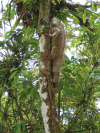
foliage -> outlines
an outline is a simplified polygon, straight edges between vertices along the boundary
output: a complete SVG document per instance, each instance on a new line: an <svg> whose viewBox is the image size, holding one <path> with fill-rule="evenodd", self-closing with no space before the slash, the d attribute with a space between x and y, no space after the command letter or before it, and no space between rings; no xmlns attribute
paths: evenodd
<svg viewBox="0 0 100 133"><path fill-rule="evenodd" d="M97 13L97 9L100 8L99 3L91 2L90 8L88 0L84 6L77 4L74 5L73 2L67 0L67 4L63 1L53 0L51 13L55 16L60 18L65 24L66 33L67 37L67 42L72 43L66 46L66 51L74 47L78 52L77 57L74 56L75 52L71 59L65 55L65 63L62 70L61 77L59 84L58 90L61 94L60 99L60 109L62 113L60 117L60 124L62 133L71 133L76 132L87 133L91 132L96 133L100 132L100 115L99 110L96 106L95 102L100 98L100 51L100 23L99 17L100 13ZM4 39L4 41L0 41L0 49L1 47L0 55L2 59L0 61L0 133L19 133L21 132L26 133L36 132L34 133L42 132L44 133L44 129L40 109L40 101L38 91L39 87L38 60L38 39L35 37L37 29L37 21L38 16L36 16L38 12L38 6L34 6L38 2L35 0L34 2L31 0L30 1L24 0L23 2L27 8L25 15L28 9L30 14L34 12L34 17L31 18L34 23L23 27L23 25L21 21L15 25L16 29L8 31L3 35L2 31L0 34ZM16 8L16 4L15 3L11 4L8 4L5 9L1 11L3 15L0 21L0 27L7 26L10 21L14 19L14 14L19 15ZM58 108L59 101L58 100L58 95L56 95L56 104ZM29 10L30 5L33 5L33 9ZM75 35L77 31L78 35ZM65 119L65 123L63 122Z"/></svg>

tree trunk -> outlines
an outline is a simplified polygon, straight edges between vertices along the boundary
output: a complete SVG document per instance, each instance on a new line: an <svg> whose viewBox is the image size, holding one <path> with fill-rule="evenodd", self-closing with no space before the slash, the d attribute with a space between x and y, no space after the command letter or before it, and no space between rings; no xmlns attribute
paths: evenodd
<svg viewBox="0 0 100 133"><path fill-rule="evenodd" d="M39 27L39 36L40 34L39 41L39 63L40 77L39 82L40 86L39 91L41 102L41 110L44 124L45 132L48 133L60 133L59 123L58 118L56 111L54 95L53 96L52 89L53 86L51 74L52 67L51 63L52 63L49 57L49 53L50 53L52 48L51 45L50 37L43 34L44 32L44 30L42 30L47 28L48 26L47 31L49 34L49 22L50 4L51 0L40 0L39 15L39 19L38 23Z"/></svg>

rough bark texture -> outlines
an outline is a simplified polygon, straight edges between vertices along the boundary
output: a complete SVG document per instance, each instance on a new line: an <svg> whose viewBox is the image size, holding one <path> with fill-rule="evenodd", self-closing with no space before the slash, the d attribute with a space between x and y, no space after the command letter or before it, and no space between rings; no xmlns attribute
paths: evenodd
<svg viewBox="0 0 100 133"><path fill-rule="evenodd" d="M49 27L49 14L50 4L50 0L40 0L39 17L39 36L40 34L39 43L39 51L40 55L39 60L40 76L40 90L39 92L41 100L41 110L44 124L45 132L48 133L60 133L58 117L57 117L55 104L54 99L54 95L53 97L52 90L53 84L51 74L51 61L49 57L49 52L51 52L51 50L50 37L44 35L43 30L46 26ZM47 33L49 33L49 30L47 30Z"/></svg>

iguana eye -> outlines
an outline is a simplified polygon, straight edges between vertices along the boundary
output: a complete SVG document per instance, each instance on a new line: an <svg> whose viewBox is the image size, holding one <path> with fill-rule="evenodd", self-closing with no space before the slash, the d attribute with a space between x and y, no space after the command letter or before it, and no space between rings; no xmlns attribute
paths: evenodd
<svg viewBox="0 0 100 133"><path fill-rule="evenodd" d="M56 24L55 24L51 22L50 26L51 24L51 27L56 27Z"/></svg>

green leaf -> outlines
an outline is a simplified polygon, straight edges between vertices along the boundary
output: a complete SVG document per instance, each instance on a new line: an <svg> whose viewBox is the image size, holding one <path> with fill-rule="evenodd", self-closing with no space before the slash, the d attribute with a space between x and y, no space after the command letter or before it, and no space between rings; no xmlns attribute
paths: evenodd
<svg viewBox="0 0 100 133"><path fill-rule="evenodd" d="M91 11L94 12L95 8L94 4L92 4Z"/></svg>
<svg viewBox="0 0 100 133"><path fill-rule="evenodd" d="M6 71L10 69L8 68L3 68L5 69L1 69L0 71Z"/></svg>
<svg viewBox="0 0 100 133"><path fill-rule="evenodd" d="M94 35L94 32L92 32L87 28L88 27L82 26L83 30L88 32L90 35Z"/></svg>
<svg viewBox="0 0 100 133"><path fill-rule="evenodd" d="M76 51L78 51L78 46L76 46Z"/></svg>
<svg viewBox="0 0 100 133"><path fill-rule="evenodd" d="M72 61L74 58L74 56L72 56L71 59Z"/></svg>
<svg viewBox="0 0 100 133"><path fill-rule="evenodd" d="M61 91L63 88L63 83L64 82L60 81L57 89L57 93Z"/></svg>
<svg viewBox="0 0 100 133"><path fill-rule="evenodd" d="M14 71L16 72L13 72L9 78L9 80L14 78L14 77L18 71Z"/></svg>
<svg viewBox="0 0 100 133"><path fill-rule="evenodd" d="M35 100L36 99L38 95L37 88L32 88L30 93L33 99Z"/></svg>
<svg viewBox="0 0 100 133"><path fill-rule="evenodd" d="M71 46L74 47L75 47L75 40L73 39L71 43Z"/></svg>
<svg viewBox="0 0 100 133"><path fill-rule="evenodd" d="M14 132L17 133L21 133L21 124L19 124L15 127Z"/></svg>
<svg viewBox="0 0 100 133"><path fill-rule="evenodd" d="M22 126L23 131L25 131L25 123L23 123Z"/></svg>
<svg viewBox="0 0 100 133"><path fill-rule="evenodd" d="M17 3L22 2L22 0L17 0Z"/></svg>
<svg viewBox="0 0 100 133"><path fill-rule="evenodd" d="M27 78L31 78L29 77L33 74L29 71L27 72L28 71L24 70L22 72L26 79Z"/></svg>
<svg viewBox="0 0 100 133"><path fill-rule="evenodd" d="M96 74L100 74L100 71L96 70L98 71L93 72Z"/></svg>
<svg viewBox="0 0 100 133"><path fill-rule="evenodd" d="M11 125L10 128L16 127L15 126L15 125Z"/></svg>
<svg viewBox="0 0 100 133"><path fill-rule="evenodd" d="M0 18L0 28L2 28L2 22Z"/></svg>
<svg viewBox="0 0 100 133"><path fill-rule="evenodd" d="M84 11L83 19L83 23L87 22L86 21L86 8Z"/></svg>

